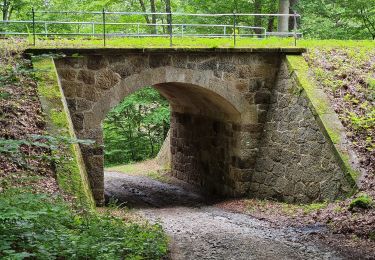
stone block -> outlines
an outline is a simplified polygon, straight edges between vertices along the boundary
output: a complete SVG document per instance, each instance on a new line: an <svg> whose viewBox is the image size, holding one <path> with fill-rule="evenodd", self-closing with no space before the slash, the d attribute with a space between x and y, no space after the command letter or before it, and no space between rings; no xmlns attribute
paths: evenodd
<svg viewBox="0 0 375 260"><path fill-rule="evenodd" d="M307 185L306 190L306 195L312 200L317 200L319 198L320 192L320 187L318 183L311 183Z"/></svg>
<svg viewBox="0 0 375 260"><path fill-rule="evenodd" d="M118 74L113 72L109 70L100 70L100 71L96 73L96 87L100 89L107 90L116 85L120 81L120 77Z"/></svg>
<svg viewBox="0 0 375 260"><path fill-rule="evenodd" d="M224 62L219 62L218 66L218 70L226 72L232 73L236 71L236 69L235 65L230 63Z"/></svg>
<svg viewBox="0 0 375 260"><path fill-rule="evenodd" d="M93 70L99 70L104 68L108 66L108 62L103 56L99 55L92 55L87 57L87 68Z"/></svg>
<svg viewBox="0 0 375 260"><path fill-rule="evenodd" d="M90 85L94 85L95 83L95 75L93 71L87 70L80 70L77 77L77 80L84 82L86 84Z"/></svg>
<svg viewBox="0 0 375 260"><path fill-rule="evenodd" d="M172 65L177 68L187 68L188 56L184 54L180 55L173 55L172 58Z"/></svg>
<svg viewBox="0 0 375 260"><path fill-rule="evenodd" d="M257 91L254 97L254 100L255 104L269 104L270 102L270 94L269 92L265 92Z"/></svg>
<svg viewBox="0 0 375 260"><path fill-rule="evenodd" d="M66 98L66 101L68 108L70 112L71 113L75 113L77 108L76 107L76 99L72 98Z"/></svg>
<svg viewBox="0 0 375 260"><path fill-rule="evenodd" d="M77 89L82 87L82 84L71 81L61 80L61 84L63 91L65 97L68 98L74 98L76 97Z"/></svg>
<svg viewBox="0 0 375 260"><path fill-rule="evenodd" d="M76 114L72 114L72 121L74 128L76 131L80 131L84 129L84 115L81 113L74 113Z"/></svg>
<svg viewBox="0 0 375 260"><path fill-rule="evenodd" d="M62 68L58 70L59 77L64 80L71 81L75 81L77 75L77 71L71 68L65 68L67 69Z"/></svg>
<svg viewBox="0 0 375 260"><path fill-rule="evenodd" d="M213 71L218 69L218 66L217 61L214 57L213 59L208 60L201 63L197 65L197 69L200 70L211 70Z"/></svg>
<svg viewBox="0 0 375 260"><path fill-rule="evenodd" d="M89 110L93 107L93 102L89 101L85 99L78 98L77 101L77 111L82 112Z"/></svg>
<svg viewBox="0 0 375 260"><path fill-rule="evenodd" d="M160 54L151 54L149 58L149 64L150 68L154 68L167 66L171 66L172 64L172 60L170 55Z"/></svg>

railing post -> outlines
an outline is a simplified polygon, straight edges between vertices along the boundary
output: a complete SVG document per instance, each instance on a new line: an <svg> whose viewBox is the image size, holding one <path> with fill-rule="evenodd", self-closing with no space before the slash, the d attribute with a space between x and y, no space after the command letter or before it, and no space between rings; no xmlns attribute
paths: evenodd
<svg viewBox="0 0 375 260"><path fill-rule="evenodd" d="M297 29L298 31L297 25L298 27L297 20L297 14L294 10L294 37L295 41L294 43L296 47L297 45Z"/></svg>
<svg viewBox="0 0 375 260"><path fill-rule="evenodd" d="M105 48L106 46L106 16L104 7L102 12L103 24L103 42Z"/></svg>
<svg viewBox="0 0 375 260"><path fill-rule="evenodd" d="M224 34L224 38L226 35L226 26L224 24L224 33L223 31Z"/></svg>
<svg viewBox="0 0 375 260"><path fill-rule="evenodd" d="M184 35L184 25L181 25L181 36L183 39Z"/></svg>
<svg viewBox="0 0 375 260"><path fill-rule="evenodd" d="M36 44L36 40L35 25L35 11L33 6L32 11L32 19L33 35L33 46L37 45Z"/></svg>
<svg viewBox="0 0 375 260"><path fill-rule="evenodd" d="M237 13L233 12L233 28L234 40L233 38L234 42L232 43L234 43L234 47L236 47L236 33L237 19L236 14Z"/></svg>
<svg viewBox="0 0 375 260"><path fill-rule="evenodd" d="M45 37L48 37L48 31L47 26L47 22L45 22L44 25L45 33Z"/></svg>
<svg viewBox="0 0 375 260"><path fill-rule="evenodd" d="M138 22L137 27L137 37L140 38L140 25Z"/></svg>

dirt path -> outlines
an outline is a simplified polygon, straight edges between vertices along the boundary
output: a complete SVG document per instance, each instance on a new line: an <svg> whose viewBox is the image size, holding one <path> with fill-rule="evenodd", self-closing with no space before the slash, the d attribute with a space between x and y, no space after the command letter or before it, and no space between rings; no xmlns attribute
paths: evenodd
<svg viewBox="0 0 375 260"><path fill-rule="evenodd" d="M112 172L106 172L105 179L106 197L114 197L120 202L128 202L128 205L141 208L136 211L152 222L159 222L171 238L170 255L172 259L295 259L345 259L340 253L327 247L319 246L307 240L311 233L324 232L323 228L315 227L307 227L302 229L282 228L272 228L269 223L243 214L229 212L214 206L205 205L206 201L202 195L190 189L189 185L166 184L140 176L135 176Z"/></svg>

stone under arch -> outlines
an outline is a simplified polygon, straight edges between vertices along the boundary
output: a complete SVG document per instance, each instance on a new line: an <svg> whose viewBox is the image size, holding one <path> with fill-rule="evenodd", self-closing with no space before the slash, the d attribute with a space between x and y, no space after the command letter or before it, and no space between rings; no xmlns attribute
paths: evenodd
<svg viewBox="0 0 375 260"><path fill-rule="evenodd" d="M172 108L171 129L172 173L179 178L202 187L208 192L230 196L238 196L247 195L268 198L275 198L292 202L303 202L337 198L347 192L349 185L332 150L331 144L323 134L306 99L291 78L282 52L241 50L225 51L206 50L202 51L187 50L103 50L95 55L96 50L81 50L82 54L55 59L55 64L77 137L81 139L91 139L97 142L93 146L80 146L95 200L99 205L104 202L103 144L102 121L108 112L128 95L145 86L153 86L169 100Z"/></svg>

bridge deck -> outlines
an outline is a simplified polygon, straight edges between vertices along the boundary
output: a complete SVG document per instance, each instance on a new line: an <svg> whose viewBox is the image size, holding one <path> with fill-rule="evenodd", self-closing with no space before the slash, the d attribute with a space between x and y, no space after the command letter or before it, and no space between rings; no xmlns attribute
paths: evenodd
<svg viewBox="0 0 375 260"><path fill-rule="evenodd" d="M67 55L80 54L94 54L103 55L133 53L277 53L299 55L306 52L306 48L298 48L294 47L284 48L274 48L269 48L53 48L30 48L25 51L25 53L30 53L36 55L40 54L53 53L51 54L62 53Z"/></svg>

